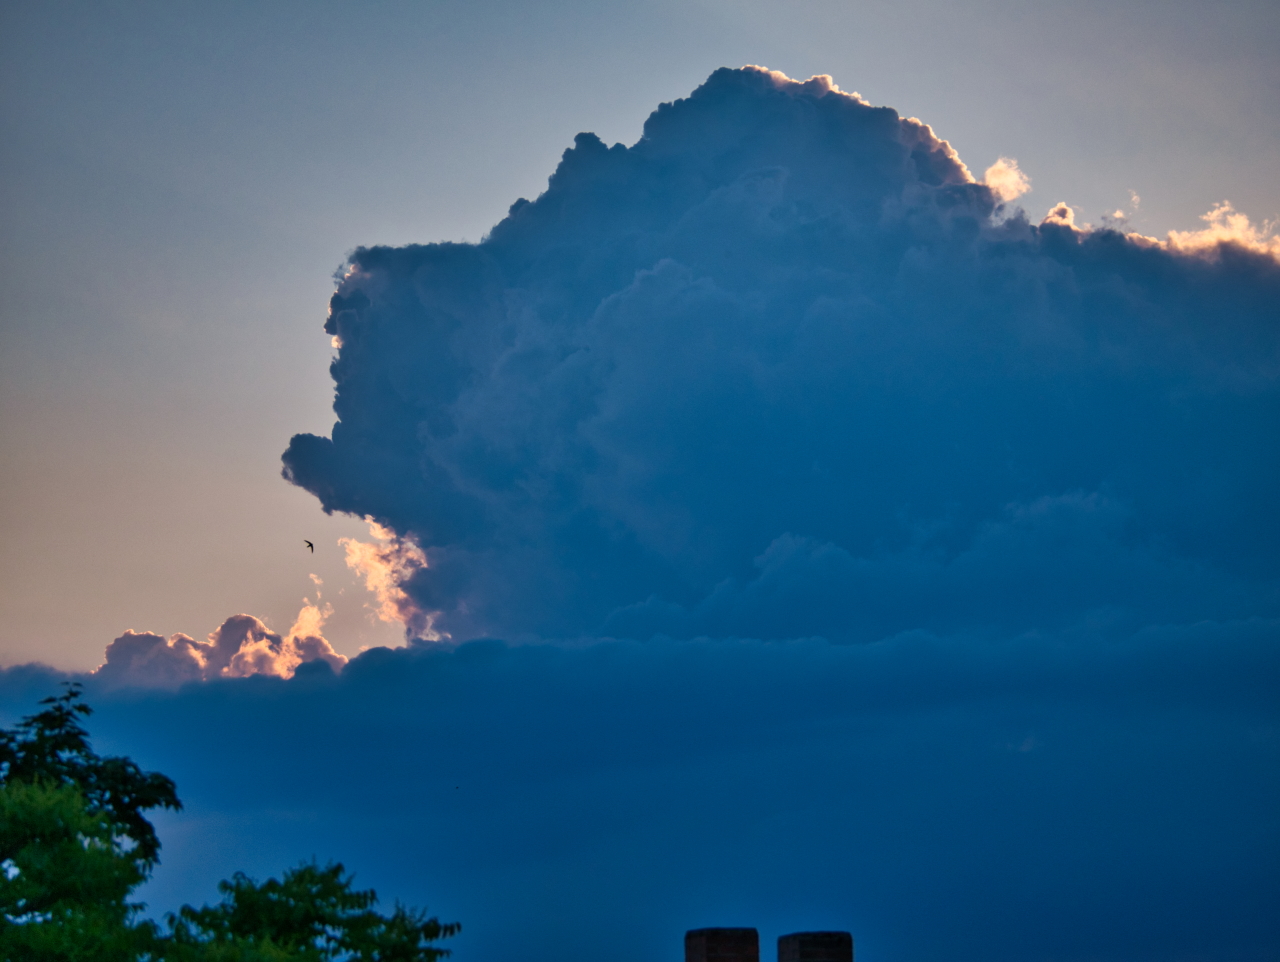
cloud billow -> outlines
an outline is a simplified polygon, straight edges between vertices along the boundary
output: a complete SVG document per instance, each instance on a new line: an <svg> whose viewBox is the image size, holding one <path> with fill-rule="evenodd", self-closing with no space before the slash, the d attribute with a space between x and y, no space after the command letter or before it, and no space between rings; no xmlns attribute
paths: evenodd
<svg viewBox="0 0 1280 962"><path fill-rule="evenodd" d="M318 495L326 510L366 515L424 548L429 562L401 585L438 632L463 637L691 636L870 640L912 630L1003 635L1082 628L1130 633L1148 625L1277 616L1280 512L1270 487L1280 465L1280 264L1265 245L1224 235L1199 245L1075 227L1066 214L1035 224L1000 201L1010 190L980 183L929 127L835 89L825 77L801 84L758 68L717 71L687 99L660 106L630 149L581 133L538 199L519 202L481 243L357 249L332 302L327 328L339 345L333 438L297 435L284 456L286 477Z"/></svg>
<svg viewBox="0 0 1280 962"><path fill-rule="evenodd" d="M319 597L314 605L307 598L292 629L285 635L273 632L258 618L243 613L228 617L203 643L179 632L167 638L151 632L126 631L106 647L103 664L93 673L105 686L130 686L176 688L190 682L261 675L289 678L305 663L320 661L339 671L349 660L335 651L321 633L325 621L332 609L329 605L319 606Z"/></svg>
<svg viewBox="0 0 1280 962"><path fill-rule="evenodd" d="M1037 224L1009 204L1031 181L1006 157L977 180L929 128L834 88L752 68L718 71L687 99L659 107L632 148L580 134L540 198L518 202L482 243L357 249L331 303L337 421L330 438L297 435L285 455L285 475L335 510L373 519L374 543L343 539L348 563L377 599L376 612L426 644L336 656L321 633L329 602L309 601L284 636L248 616L232 617L206 641L126 632L87 682L97 736L177 778L188 810L164 825L165 862L145 898L159 910L213 896L212 879L242 869L263 877L308 854L344 859L381 892L464 922L457 958L654 960L676 954L685 928L757 924L765 937L819 927L854 930L860 958L1266 960L1277 956L1280 543L1280 244L1224 202L1206 216L1207 228L1159 240L1080 225L1064 203ZM47 669L0 669L0 714L15 719L59 680Z"/></svg>

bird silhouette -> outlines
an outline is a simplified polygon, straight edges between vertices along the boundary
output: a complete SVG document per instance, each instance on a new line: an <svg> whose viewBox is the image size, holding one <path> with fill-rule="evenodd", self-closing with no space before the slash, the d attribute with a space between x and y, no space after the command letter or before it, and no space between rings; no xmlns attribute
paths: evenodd
<svg viewBox="0 0 1280 962"><path fill-rule="evenodd" d="M304 544L309 548L312 553L314 553L314 544L310 541L304 539Z"/></svg>

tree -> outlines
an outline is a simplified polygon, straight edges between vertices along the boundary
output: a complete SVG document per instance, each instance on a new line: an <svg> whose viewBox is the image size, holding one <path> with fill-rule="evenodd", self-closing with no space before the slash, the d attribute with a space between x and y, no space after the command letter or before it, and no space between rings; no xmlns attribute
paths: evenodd
<svg viewBox="0 0 1280 962"><path fill-rule="evenodd" d="M431 944L460 930L458 924L443 924L419 911L397 905L389 917L372 910L377 900L374 890L355 890L342 864L330 864L322 868L314 863L305 863L285 873L282 880L270 879L260 884L241 873L218 885L224 897L220 905L198 909L187 906L170 919L172 950L166 957L181 962L191 959L244 962L286 959L313 962L344 960L363 962L432 962L450 953Z"/></svg>
<svg viewBox="0 0 1280 962"><path fill-rule="evenodd" d="M129 758L97 756L79 719L92 714L74 683L60 695L42 700L45 709L0 733L0 909L0 947L5 959L76 960L137 959L152 946L157 930L152 922L133 922L143 905L126 901L130 892L148 877L158 858L160 843L144 812L157 807L181 809L173 781L162 775L144 772Z"/></svg>
<svg viewBox="0 0 1280 962"><path fill-rule="evenodd" d="M342 864L305 864L260 884L241 873L219 884L223 902L198 909L187 906L168 916L167 933L151 921L135 919L143 905L126 901L131 891L151 875L161 846L154 829L143 813L155 808L182 809L173 781L158 773L144 772L129 758L97 756L79 719L92 714L74 683L60 695L41 701L47 708L0 732L0 961L7 962L332 962L432 962L450 953L431 944L460 929L397 904L391 916L375 912L375 891L355 889Z"/></svg>
<svg viewBox="0 0 1280 962"><path fill-rule="evenodd" d="M153 827L142 813L158 807L174 810L182 809L173 781L160 773L144 773L132 760L122 757L100 757L89 747L87 731L78 723L77 716L89 717L93 710L83 702L80 684L66 684L63 694L40 701L48 708L21 721L12 731L0 730L0 784L18 783L72 786L84 796L87 810L104 816L116 834L133 842L129 853L143 872L149 872L158 860L160 843Z"/></svg>
<svg viewBox="0 0 1280 962"><path fill-rule="evenodd" d="M153 923L131 921L142 906L126 902L129 892L147 877L137 861L124 851L109 819L89 808L83 795L73 786L44 783L8 782L0 786L0 888L0 957L9 960L56 960L72 962L137 958L151 947L157 931Z"/></svg>

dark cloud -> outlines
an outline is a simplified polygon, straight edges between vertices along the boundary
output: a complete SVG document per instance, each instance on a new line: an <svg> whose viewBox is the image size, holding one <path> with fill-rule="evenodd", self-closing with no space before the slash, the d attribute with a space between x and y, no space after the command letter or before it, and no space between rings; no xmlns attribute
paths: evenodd
<svg viewBox="0 0 1280 962"><path fill-rule="evenodd" d="M1079 230L1066 204L1037 225L999 202L1024 188L1014 162L1003 159L989 189L926 126L832 89L824 78L799 84L758 69L719 70L687 99L659 107L632 148L580 134L538 200L518 202L482 243L358 249L333 299L327 328L342 345L333 367L339 420L330 439L300 434L285 453L286 476L316 494L327 509L369 516L425 549L430 563L401 584L419 613L416 634L428 637L730 636L867 640L911 630L1012 635L1087 627L1120 637L1146 626L1280 615L1280 509L1273 488L1280 464L1280 268L1267 240L1227 207L1212 214L1209 229L1159 242L1110 230Z"/></svg>
<svg viewBox="0 0 1280 962"><path fill-rule="evenodd" d="M688 99L660 107L630 149L580 134L539 199L519 202L482 243L357 250L331 304L338 420L331 437L295 436L285 456L286 475L334 510L372 517L378 544L346 546L383 612L419 639L505 638L366 651L338 673L297 646L319 632L320 610L283 637L234 618L206 642L126 633L88 684L103 745L177 778L188 810L161 820L165 862L147 896L156 911L216 897L212 882L240 868L264 876L308 856L341 858L378 890L465 923L458 959L677 959L686 927L756 924L766 939L795 929L852 929L861 959L1269 960L1280 950L1274 907L1280 880L1280 616L1280 265L1276 242L1221 204L1202 230L1153 239L1079 226L1066 203L1037 224L1006 204L1027 187L1015 161L1003 157L980 184L930 128L832 88L750 68L718 71ZM57 679L30 665L0 673L0 708L14 719Z"/></svg>
<svg viewBox="0 0 1280 962"><path fill-rule="evenodd" d="M322 663L302 667L291 680L258 676L194 683L174 692L108 689L89 679L98 749L125 752L176 778L187 810L161 821L162 866L144 896L156 913L215 897L213 882L241 868L262 877L309 856L340 858L385 897L417 902L464 925L457 958L678 960L686 927L756 924L767 939L805 927L851 929L866 960L1168 959L1263 960L1280 948L1273 903L1280 888L1280 757L1276 621L1150 629L1121 644L1089 638L991 641L920 634L858 646L825 642L663 641L512 647L492 641L365 652L336 676ZM13 668L0 675L0 704L11 719L53 688L53 677Z"/></svg>

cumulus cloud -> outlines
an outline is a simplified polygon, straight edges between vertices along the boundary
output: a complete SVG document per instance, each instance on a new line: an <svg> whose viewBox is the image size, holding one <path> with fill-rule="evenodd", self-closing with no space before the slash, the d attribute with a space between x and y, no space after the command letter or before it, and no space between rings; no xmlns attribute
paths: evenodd
<svg viewBox="0 0 1280 962"><path fill-rule="evenodd" d="M1276 224L1268 221L1259 226L1252 223L1246 214L1236 211L1230 201L1223 200L1202 217L1207 226L1201 229L1192 231L1169 231L1167 244L1173 249L1192 252L1214 251L1227 244L1265 252L1280 258L1280 237L1276 233Z"/></svg>
<svg viewBox="0 0 1280 962"><path fill-rule="evenodd" d="M179 779L194 827L178 822L147 901L160 907L207 898L211 876L274 873L304 852L347 859L404 899L465 922L458 957L653 959L677 950L684 928L756 923L767 937L806 928L851 928L869 954L905 959L1150 958L1261 959L1276 956L1277 680L1280 676L1280 264L1272 235L1224 204L1196 231L1156 239L1080 225L1066 202L1036 223L1008 204L1026 180L1006 158L977 180L929 126L841 91L828 76L799 83L762 67L717 71L688 98L659 107L630 148L580 133L537 200L520 200L481 243L357 249L329 305L338 419L330 437L296 435L284 457L285 475L334 510L370 519L372 541L345 540L348 563L375 596L374 612L427 644L367 651L343 666L321 634L328 606L308 601L285 637L243 614L205 640L126 632L87 684L106 737ZM13 718L54 686L53 673L27 666L0 671L0 711Z"/></svg>
<svg viewBox="0 0 1280 962"><path fill-rule="evenodd" d="M331 303L326 329L341 346L333 366L338 420L330 437L297 435L284 455L285 474L332 510L373 518L399 544L420 547L426 563L365 562L415 637L751 636L864 640L912 630L1057 631L1091 623L1120 631L1207 618L1275 617L1280 611L1280 515L1269 482L1280 460L1280 271L1273 240L1227 206L1214 210L1206 230L1157 242L1118 230L1081 228L1065 203L1038 224L1002 205L1027 183L1013 160L1001 159L979 183L929 126L841 91L828 77L800 83L761 68L717 71L688 98L659 106L630 148L580 133L537 200L520 200L481 243L357 249Z"/></svg>
<svg viewBox="0 0 1280 962"><path fill-rule="evenodd" d="M1075 216L1074 209L1065 202L1059 202L1047 212L1042 223L1052 225L1071 228L1075 228Z"/></svg>
<svg viewBox="0 0 1280 962"><path fill-rule="evenodd" d="M93 674L105 684L119 686L174 687L193 681L261 675L290 678L303 663L321 661L338 671L348 662L322 635L323 624L332 613L331 605L321 602L318 592L315 604L306 598L295 622L285 636L271 631L260 619L243 613L227 618L203 643L181 633L167 637L149 632L126 631L107 646L104 664Z"/></svg>
<svg viewBox="0 0 1280 962"><path fill-rule="evenodd" d="M994 196L1003 202L1010 202L1031 190L1030 180L1019 168L1015 159L1002 156L984 172L983 183L991 189Z"/></svg>

